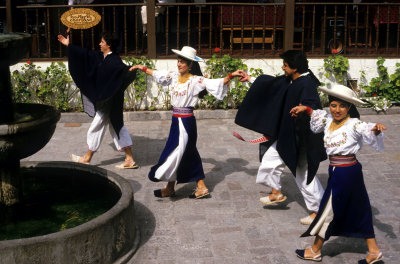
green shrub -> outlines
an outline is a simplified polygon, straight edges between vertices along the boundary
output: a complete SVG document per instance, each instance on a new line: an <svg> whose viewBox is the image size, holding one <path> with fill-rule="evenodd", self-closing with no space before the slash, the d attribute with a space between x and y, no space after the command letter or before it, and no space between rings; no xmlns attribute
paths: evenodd
<svg viewBox="0 0 400 264"><path fill-rule="evenodd" d="M324 60L324 68L326 72L325 72L324 76L329 79L333 74L333 76L337 81L337 82L341 84L346 85L347 77L347 72L349 68L349 63L348 58L344 57L341 55L332 55L325 59Z"/></svg>
<svg viewBox="0 0 400 264"><path fill-rule="evenodd" d="M28 60L25 64L22 65L21 70L16 70L12 72L11 77L11 81L13 89L13 101L17 103L38 103L38 99L35 97L44 78L44 73L40 70L40 66L35 65Z"/></svg>
<svg viewBox="0 0 400 264"><path fill-rule="evenodd" d="M240 104L244 98L249 88L248 84L240 82L238 78L234 78L229 84L229 89L226 96L222 101L218 101L213 95L207 94L204 98L199 101L199 108L209 108L213 109L220 108L224 109L233 108L233 109L238 108ZM205 70L205 76L212 79L217 78L222 78L239 69L247 71L248 66L242 62L242 60L233 58L228 55L225 55L221 57L214 54L210 59L205 62L207 66ZM263 73L261 69L250 68L250 75L257 77Z"/></svg>
<svg viewBox="0 0 400 264"><path fill-rule="evenodd" d="M21 67L21 70L15 70L11 75L11 81L13 88L13 98L14 102L23 103L38 103L50 105L62 111L74 110L78 107L72 107L71 103L79 89L72 85L72 80L64 63L60 62L56 63L52 62L50 66L44 71L42 71L40 66L37 66L29 61Z"/></svg>
<svg viewBox="0 0 400 264"><path fill-rule="evenodd" d="M58 62L56 63L52 62L50 66L45 69L44 75L44 79L37 94L37 98L38 97L42 103L51 105L55 107L60 110L65 111L72 110L72 106L71 102L79 90L76 86L72 86L73 82L63 62Z"/></svg>
<svg viewBox="0 0 400 264"><path fill-rule="evenodd" d="M385 98L389 101L400 102L400 63L396 63L396 68L395 72L391 75L388 74L388 70L384 65L385 59L379 56L377 62L378 77L372 78L369 85L362 85L363 92L365 93L365 97L374 97Z"/></svg>
<svg viewBox="0 0 400 264"><path fill-rule="evenodd" d="M148 93L147 89L148 85L148 75L143 72L138 70L136 74L136 78L128 87L125 93L125 110L137 110L141 109L147 98ZM125 57L125 62L130 66L136 65L140 64L146 67L153 69L154 67L154 62L146 57L143 56L139 58L129 57ZM143 109L147 109L147 105L144 105Z"/></svg>

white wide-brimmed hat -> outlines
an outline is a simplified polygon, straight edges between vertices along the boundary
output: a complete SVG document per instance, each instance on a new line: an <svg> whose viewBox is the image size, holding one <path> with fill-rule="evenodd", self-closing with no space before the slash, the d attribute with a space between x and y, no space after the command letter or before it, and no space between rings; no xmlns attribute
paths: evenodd
<svg viewBox="0 0 400 264"><path fill-rule="evenodd" d="M353 104L364 104L367 103L359 99L354 91L350 88L343 85L342 85L337 84L330 87L319 87L323 92L340 99Z"/></svg>
<svg viewBox="0 0 400 264"><path fill-rule="evenodd" d="M193 48L188 46L184 46L181 50L171 49L173 52L180 56L190 60L193 61L201 62L205 60L201 58L196 56L196 50Z"/></svg>

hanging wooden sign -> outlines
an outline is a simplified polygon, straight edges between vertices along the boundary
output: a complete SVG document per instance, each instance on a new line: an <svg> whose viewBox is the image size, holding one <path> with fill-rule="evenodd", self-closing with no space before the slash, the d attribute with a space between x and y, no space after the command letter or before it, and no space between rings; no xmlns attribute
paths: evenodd
<svg viewBox="0 0 400 264"><path fill-rule="evenodd" d="M95 11L91 9L87 8L73 8L63 13L61 17L61 22L66 26L73 29L87 29L92 27L98 24L101 20L101 16Z"/></svg>

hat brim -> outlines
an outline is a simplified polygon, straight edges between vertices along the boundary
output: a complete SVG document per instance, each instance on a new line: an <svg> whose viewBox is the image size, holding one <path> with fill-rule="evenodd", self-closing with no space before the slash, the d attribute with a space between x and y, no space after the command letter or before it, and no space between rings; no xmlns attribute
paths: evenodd
<svg viewBox="0 0 400 264"><path fill-rule="evenodd" d="M325 93L332 96L336 97L345 101L353 104L360 105L366 104L367 103L355 97L349 97L342 94L331 89L324 87L319 87L320 90Z"/></svg>
<svg viewBox="0 0 400 264"><path fill-rule="evenodd" d="M172 49L171 50L171 51L180 56L192 61L201 62L202 62L205 60L201 58L196 56L193 58L194 57L190 57L185 54L181 53L181 51L180 50Z"/></svg>

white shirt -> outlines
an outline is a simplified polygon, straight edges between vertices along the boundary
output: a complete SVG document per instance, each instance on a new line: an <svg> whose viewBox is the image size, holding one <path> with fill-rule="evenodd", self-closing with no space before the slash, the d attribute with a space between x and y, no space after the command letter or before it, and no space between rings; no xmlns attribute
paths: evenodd
<svg viewBox="0 0 400 264"><path fill-rule="evenodd" d="M311 115L310 128L312 132L317 133L324 132L324 144L326 149L327 155L345 155L356 154L364 142L370 145L378 151L383 151L384 147L383 131L377 137L371 129L375 126L375 123L370 123L364 122L356 118L351 118L344 123L341 127L331 132L328 130L334 118L324 110L318 110L313 110Z"/></svg>
<svg viewBox="0 0 400 264"><path fill-rule="evenodd" d="M153 77L155 81L163 86L168 86L169 92L171 99L171 105L175 107L194 107L197 103L199 99L198 97L199 93L205 89L209 92L219 100L223 99L227 93L228 86L223 84L224 78L216 79L211 79L205 78L201 76L192 76L184 83L178 83L179 72L171 72L165 71L159 70L161 71L153 71Z"/></svg>

